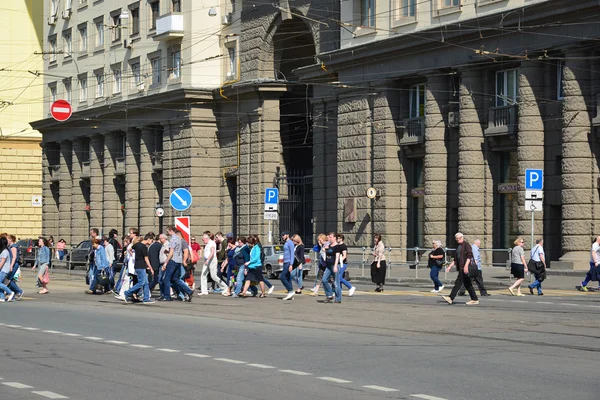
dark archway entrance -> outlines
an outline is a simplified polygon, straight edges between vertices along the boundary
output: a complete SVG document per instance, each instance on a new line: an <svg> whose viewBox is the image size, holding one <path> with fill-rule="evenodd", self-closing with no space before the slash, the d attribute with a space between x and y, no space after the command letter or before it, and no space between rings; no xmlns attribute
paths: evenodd
<svg viewBox="0 0 600 400"><path fill-rule="evenodd" d="M312 87L308 84L298 82L294 71L301 67L315 64L315 47L310 28L300 19L296 18L282 22L273 38L274 50L274 69L276 78L287 82L288 92L280 98L280 128L283 168L279 171L275 183L280 189L279 231L287 230L299 234L307 245L313 242L312 214L312 180L313 158L312 99Z"/></svg>

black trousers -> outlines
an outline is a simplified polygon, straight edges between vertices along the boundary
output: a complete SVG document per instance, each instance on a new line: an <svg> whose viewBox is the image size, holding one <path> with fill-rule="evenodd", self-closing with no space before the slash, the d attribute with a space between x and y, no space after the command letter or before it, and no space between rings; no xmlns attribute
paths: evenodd
<svg viewBox="0 0 600 400"><path fill-rule="evenodd" d="M457 295L459 291L463 285L469 294L472 301L473 300L479 300L476 294L472 284L471 279L468 275L463 273L462 268L459 268L459 272L453 288L451 292L450 297L453 301Z"/></svg>
<svg viewBox="0 0 600 400"><path fill-rule="evenodd" d="M484 285L483 279L482 272L480 269L477 276L471 278L477 285L479 289L480 293L480 295L484 296L488 293ZM464 284L459 291L459 295L464 295L465 293L465 289Z"/></svg>

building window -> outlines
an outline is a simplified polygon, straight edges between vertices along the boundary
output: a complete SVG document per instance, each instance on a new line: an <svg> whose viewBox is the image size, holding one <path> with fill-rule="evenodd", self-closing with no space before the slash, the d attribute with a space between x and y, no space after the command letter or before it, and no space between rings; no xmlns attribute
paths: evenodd
<svg viewBox="0 0 600 400"><path fill-rule="evenodd" d="M58 0L51 0L50 5L50 15L52 16L56 16L58 12Z"/></svg>
<svg viewBox="0 0 600 400"><path fill-rule="evenodd" d="M113 42L117 42L121 40L121 29L120 10L111 16L113 25L112 24L111 30L112 28L112 40Z"/></svg>
<svg viewBox="0 0 600 400"><path fill-rule="evenodd" d="M131 26L132 29L131 34L132 36L137 35L139 35L140 29L140 20L139 7L139 3L137 3L137 7L133 8L130 8Z"/></svg>
<svg viewBox="0 0 600 400"><path fill-rule="evenodd" d="M98 20L100 21L95 21L96 31L96 47L103 47L104 45L104 25L103 20Z"/></svg>
<svg viewBox="0 0 600 400"><path fill-rule="evenodd" d="M113 72L113 94L118 94L122 92L122 77L121 70L119 69L114 69Z"/></svg>
<svg viewBox="0 0 600 400"><path fill-rule="evenodd" d="M563 100L564 98L564 84L563 86L564 78L564 71L565 65L563 60L559 60L557 64L557 99L559 100Z"/></svg>
<svg viewBox="0 0 600 400"><path fill-rule="evenodd" d="M70 29L64 32L63 31L64 53L64 57L69 59L72 55L72 36L71 31Z"/></svg>
<svg viewBox="0 0 600 400"><path fill-rule="evenodd" d="M65 10L71 10L72 8L72 0L66 0L65 5Z"/></svg>
<svg viewBox="0 0 600 400"><path fill-rule="evenodd" d="M226 80L232 80L237 78L237 63L236 46L236 42L232 42L231 45L227 46L228 59L227 72Z"/></svg>
<svg viewBox="0 0 600 400"><path fill-rule="evenodd" d="M181 12L181 0L172 0L172 12Z"/></svg>
<svg viewBox="0 0 600 400"><path fill-rule="evenodd" d="M401 5L401 17L404 18L413 18L416 16L417 0L402 0L400 1Z"/></svg>
<svg viewBox="0 0 600 400"><path fill-rule="evenodd" d="M85 76L81 76L83 77L79 77L79 88L80 86L79 101L83 102L87 101L88 95L87 77Z"/></svg>
<svg viewBox="0 0 600 400"><path fill-rule="evenodd" d="M56 62L57 58L56 55L57 51L56 36L54 36L49 39L50 53L50 61L51 63Z"/></svg>
<svg viewBox="0 0 600 400"><path fill-rule="evenodd" d="M133 79L134 88L140 86L141 84L141 75L140 64L138 61L137 63L133 63L131 64L131 68Z"/></svg>
<svg viewBox="0 0 600 400"><path fill-rule="evenodd" d="M100 98L104 97L104 76L103 72L97 72L96 74L95 72L96 84L96 98Z"/></svg>
<svg viewBox="0 0 600 400"><path fill-rule="evenodd" d="M361 26L368 27L375 27L375 0L361 0Z"/></svg>
<svg viewBox="0 0 600 400"><path fill-rule="evenodd" d="M496 73L496 99L495 106L499 107L516 104L517 94L517 69L512 70L498 71Z"/></svg>
<svg viewBox="0 0 600 400"><path fill-rule="evenodd" d="M85 26L81 26L83 27L79 27L80 43L80 52L85 53L87 53L88 47L88 42L87 27Z"/></svg>
<svg viewBox="0 0 600 400"><path fill-rule="evenodd" d="M448 8L457 7L461 5L461 0L440 0L440 8Z"/></svg>
<svg viewBox="0 0 600 400"><path fill-rule="evenodd" d="M152 1L150 2L151 22L151 30L155 30L156 28L156 21L159 16L160 5L159 1Z"/></svg>
<svg viewBox="0 0 600 400"><path fill-rule="evenodd" d="M70 104L72 101L71 83L71 79L67 79L63 81L64 91L64 97Z"/></svg>
<svg viewBox="0 0 600 400"><path fill-rule="evenodd" d="M417 118L425 116L426 96L426 84L419 84L411 87L409 92L410 110L410 118Z"/></svg>
<svg viewBox="0 0 600 400"><path fill-rule="evenodd" d="M181 77L181 51L174 51L172 54L171 58L172 66L171 72L171 76L173 79L177 79Z"/></svg>
<svg viewBox="0 0 600 400"><path fill-rule="evenodd" d="M49 85L50 92L50 96L51 104L55 102L58 99L57 94L57 88L56 83L52 83L54 84Z"/></svg>
<svg viewBox="0 0 600 400"><path fill-rule="evenodd" d="M160 85L161 81L160 80L161 75L160 66L160 58L155 58L151 60L152 76L152 85Z"/></svg>

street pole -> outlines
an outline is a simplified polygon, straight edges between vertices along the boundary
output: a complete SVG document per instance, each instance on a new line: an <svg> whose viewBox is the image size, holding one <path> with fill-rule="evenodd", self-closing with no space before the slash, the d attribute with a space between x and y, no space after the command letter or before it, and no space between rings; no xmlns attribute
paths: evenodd
<svg viewBox="0 0 600 400"><path fill-rule="evenodd" d="M535 205L531 204L530 211L531 209L531 245L530 249L532 249L534 245L534 221L535 209L536 209Z"/></svg>
<svg viewBox="0 0 600 400"><path fill-rule="evenodd" d="M272 244L272 220L269 220L269 224L268 237L268 243L271 244Z"/></svg>

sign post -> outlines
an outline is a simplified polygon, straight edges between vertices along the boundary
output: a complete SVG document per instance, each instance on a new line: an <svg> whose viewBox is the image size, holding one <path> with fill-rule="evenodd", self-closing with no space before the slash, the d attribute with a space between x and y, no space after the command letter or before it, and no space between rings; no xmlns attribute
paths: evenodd
<svg viewBox="0 0 600 400"><path fill-rule="evenodd" d="M531 212L531 249L535 245L534 230L534 220L535 212L543 211L543 170L539 169L527 169L525 175L526 191L525 210Z"/></svg>
<svg viewBox="0 0 600 400"><path fill-rule="evenodd" d="M278 203L279 193L278 188L267 188L265 192L264 211L264 219L269 221L268 243L272 243L272 221L278 219Z"/></svg>

